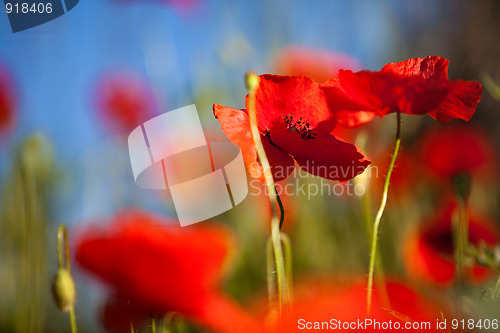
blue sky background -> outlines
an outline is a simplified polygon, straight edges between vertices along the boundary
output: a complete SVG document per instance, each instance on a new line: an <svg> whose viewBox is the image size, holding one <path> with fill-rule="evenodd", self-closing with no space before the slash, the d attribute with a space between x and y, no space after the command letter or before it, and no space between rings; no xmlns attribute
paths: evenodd
<svg viewBox="0 0 500 333"><path fill-rule="evenodd" d="M54 145L58 163L62 166L66 186L62 186L61 203L66 209L58 212L60 218L70 222L111 213L120 207L129 204L149 205L142 192L134 186L126 148L116 143L114 136L103 127L94 110L96 84L103 73L110 70L132 70L144 77L155 91L160 113L196 102L206 126L217 126L211 115L211 105L215 103L242 107L245 93L242 76L246 70L253 69L260 73L272 72L272 57L284 46L296 44L346 53L360 60L366 69L377 69L388 62L440 52L431 46L421 54L406 55L405 41L416 31L441 19L443 10L437 2L427 0L422 2L392 0L378 1L293 1L282 0L236 1L208 0L192 12L181 12L160 1L82 1L70 12L46 24L15 34L11 32L6 13L0 12L0 64L7 68L14 78L19 103L17 128L13 138L14 143L36 131L44 133ZM6 162L10 150L2 147L1 155ZM108 198L119 196L115 205ZM205 94L210 98L199 98Z"/></svg>

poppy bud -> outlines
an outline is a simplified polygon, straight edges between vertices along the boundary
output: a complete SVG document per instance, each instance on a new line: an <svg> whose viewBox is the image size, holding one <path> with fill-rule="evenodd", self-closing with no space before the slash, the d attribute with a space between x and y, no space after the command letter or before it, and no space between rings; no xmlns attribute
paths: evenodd
<svg viewBox="0 0 500 333"><path fill-rule="evenodd" d="M258 88L259 84L259 76L253 71L248 71L245 75L245 80L246 86L249 92L253 92L254 91Z"/></svg>
<svg viewBox="0 0 500 333"><path fill-rule="evenodd" d="M456 193L463 201L467 200L470 194L471 188L471 178L469 173L460 173L453 176L452 181Z"/></svg>
<svg viewBox="0 0 500 333"><path fill-rule="evenodd" d="M72 277L69 271L64 268L60 268L56 273L53 279L52 284L52 289L53 297L57 307L62 311L69 311L73 306L75 302L76 296L76 291L74 282Z"/></svg>

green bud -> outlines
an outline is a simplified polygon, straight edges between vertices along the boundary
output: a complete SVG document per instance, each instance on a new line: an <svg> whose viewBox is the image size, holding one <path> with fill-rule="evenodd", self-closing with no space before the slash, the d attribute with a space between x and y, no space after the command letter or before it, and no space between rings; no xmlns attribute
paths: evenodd
<svg viewBox="0 0 500 333"><path fill-rule="evenodd" d="M74 282L72 277L69 271L64 268L60 268L56 273L53 279L52 284L52 289L53 297L57 307L62 311L69 311L73 306L75 302L76 298L76 290Z"/></svg>
<svg viewBox="0 0 500 333"><path fill-rule="evenodd" d="M246 86L249 92L253 92L258 88L259 84L259 76L253 71L248 71L245 75L245 80Z"/></svg>
<svg viewBox="0 0 500 333"><path fill-rule="evenodd" d="M464 201L466 201L467 200L469 196L471 191L472 181L469 173L458 173L452 177L452 181L455 191L455 192L458 196L460 198Z"/></svg>

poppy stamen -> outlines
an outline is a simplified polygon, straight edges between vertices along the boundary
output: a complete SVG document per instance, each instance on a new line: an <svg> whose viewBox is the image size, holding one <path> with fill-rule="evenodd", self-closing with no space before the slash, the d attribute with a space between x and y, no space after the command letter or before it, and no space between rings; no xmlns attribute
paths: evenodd
<svg viewBox="0 0 500 333"><path fill-rule="evenodd" d="M288 130L292 132L297 132L304 140L313 139L316 137L316 134L311 132L310 123L306 122L302 120L304 118L300 117L298 121L294 122L293 115L289 114L282 118L284 119L287 130Z"/></svg>

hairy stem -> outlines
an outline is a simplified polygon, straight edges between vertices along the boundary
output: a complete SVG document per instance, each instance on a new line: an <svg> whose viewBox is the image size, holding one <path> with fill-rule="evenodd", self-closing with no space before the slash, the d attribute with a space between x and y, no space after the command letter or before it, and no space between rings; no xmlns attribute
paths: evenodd
<svg viewBox="0 0 500 333"><path fill-rule="evenodd" d="M372 236L370 254L370 259L368 280L367 293L367 313L369 314L371 310L373 286L374 273L376 264L378 232L381 219L384 212L387 200L390 179L395 163L399 149L401 140L401 116L399 112L397 112L397 127L396 140L393 155L387 171L383 189L382 199L373 224Z"/></svg>
<svg viewBox="0 0 500 333"><path fill-rule="evenodd" d="M264 175L272 211L271 226L271 241L273 249L276 272L278 307L279 318L281 318L289 303L289 295L285 264L280 234L280 220L276 208L279 204L274 181L271 171L270 165L265 152L261 139L257 123L256 110L256 102L255 95L259 85L259 77L254 73L249 72L246 76L247 87L249 91L248 96L248 112L251 131L256 148L258 157L263 170Z"/></svg>

